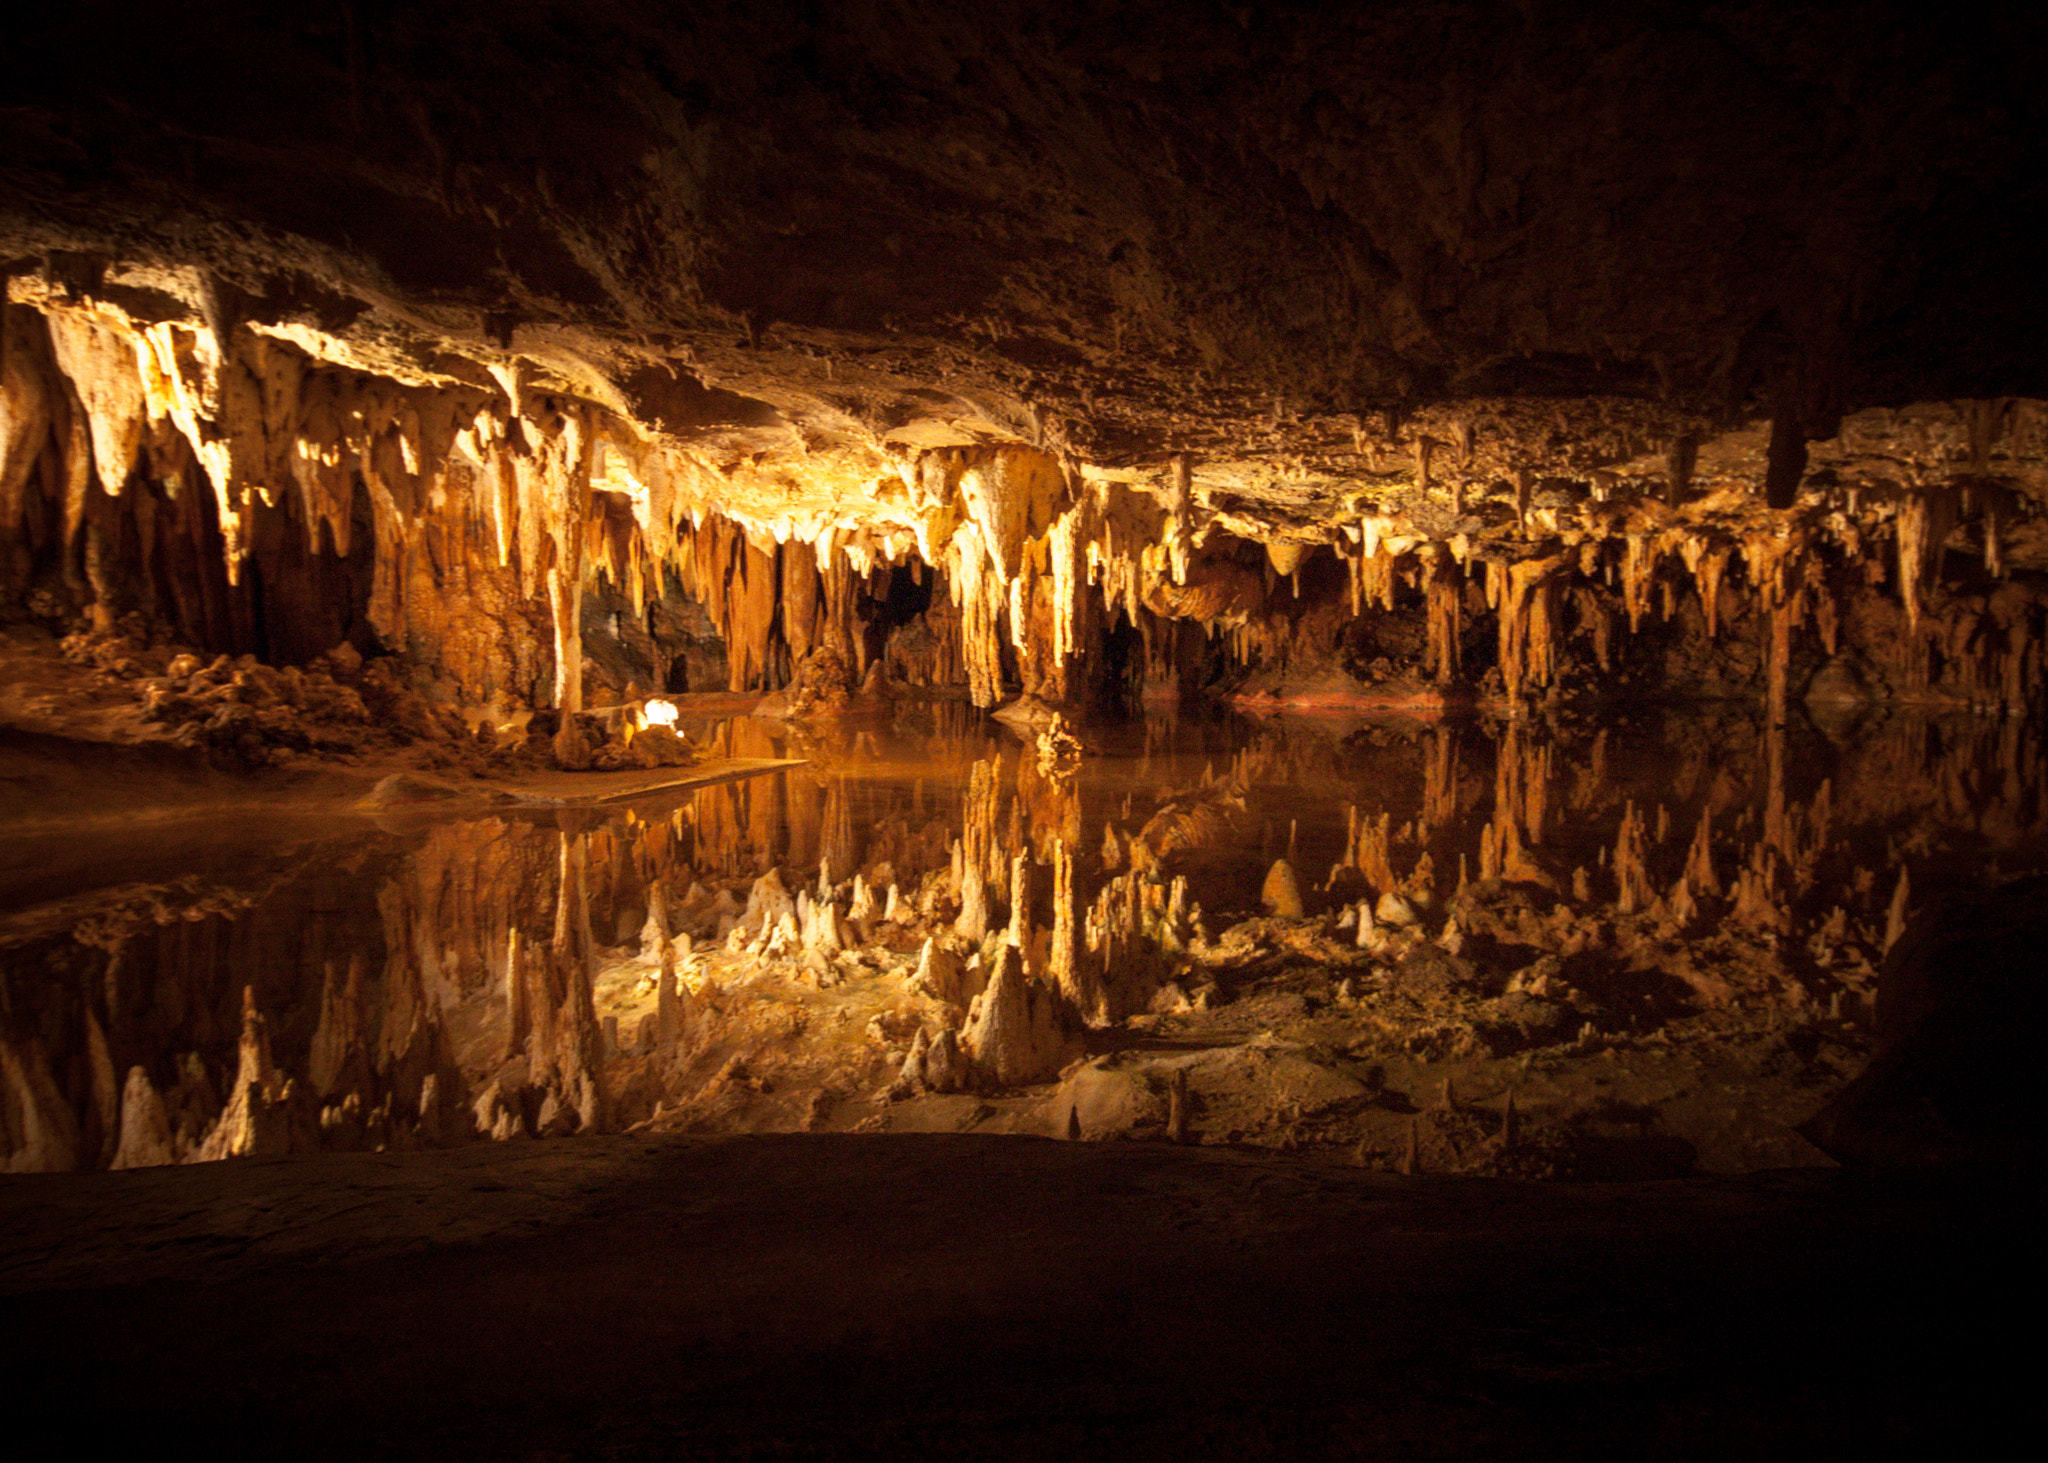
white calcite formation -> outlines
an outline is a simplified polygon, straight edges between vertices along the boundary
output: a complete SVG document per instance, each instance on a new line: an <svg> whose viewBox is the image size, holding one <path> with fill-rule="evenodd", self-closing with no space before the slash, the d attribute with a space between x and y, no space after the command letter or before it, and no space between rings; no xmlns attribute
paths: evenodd
<svg viewBox="0 0 2048 1463"><path fill-rule="evenodd" d="M996 1086L1013 1087L1052 1079L1081 1049L1071 1019L1055 992L1026 976L1014 949L1005 943L997 949L987 988L973 1000L960 1040L978 1070Z"/></svg>

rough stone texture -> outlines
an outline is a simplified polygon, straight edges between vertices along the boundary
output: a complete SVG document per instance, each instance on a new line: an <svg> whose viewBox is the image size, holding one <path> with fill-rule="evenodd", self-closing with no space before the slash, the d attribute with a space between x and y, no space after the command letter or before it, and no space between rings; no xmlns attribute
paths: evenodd
<svg viewBox="0 0 2048 1463"><path fill-rule="evenodd" d="M1405 537L1440 543L1497 528L1478 500L1540 506L1549 486L1761 493L1918 479L1858 462L1854 442L1807 454L1859 409L2048 392L2048 287L2022 219L2044 191L2040 18L2004 10L1968 26L1898 6L1569 9L1417 4L1352 13L1141 2L1086 20L1040 5L832 4L800 17L706 4L680 15L628 0L562 18L536 5L347 9L270 23L232 3L159 17L93 3L65 8L13 46L0 176L0 264L50 331L11 325L9 434L28 447L40 422L72 435L108 496L131 472L178 474L174 417L214 482L229 551L372 529L381 553L319 598L347 631L404 643L473 696L532 697L550 654L534 608L544 578L558 635L587 592L637 607L671 566L723 624L735 689L778 683L819 634L804 554L836 518L891 526L939 569L961 518L979 526L951 578L978 700L994 705L989 618L1046 623L1058 658L1072 595L1002 604L1022 549L1084 480L1111 498L1068 547L1142 530L1174 564L1152 595L1235 581L1232 564L1189 560L1212 526L1265 542L1250 562L1290 579L1337 524L1394 503ZM449 485L437 463L451 448L484 475L468 523L400 530ZM710 502L749 532L697 543L678 565L670 505ZM150 325L177 410L121 371ZM1993 401L1988 431L1947 420L1939 459L1977 458L2001 436ZM307 501L275 524L246 500L295 476ZM84 422L33 378L40 361L73 380ZM823 628L852 633L829 574ZM639 517L648 553L625 548L623 517Z"/></svg>
<svg viewBox="0 0 2048 1463"><path fill-rule="evenodd" d="M1081 1050L1072 1015L1063 1008L1057 993L1026 975L1013 948L1005 944L997 950L987 988L974 999L960 1042L989 1081L1005 1088L1049 1080Z"/></svg>
<svg viewBox="0 0 2048 1463"><path fill-rule="evenodd" d="M158 15L104 2L63 7L11 39L0 133L0 270L8 284L0 405L0 590L56 620L162 614L206 649L300 662L343 640L398 652L428 701L582 710L587 697L705 684L771 691L814 656L862 686L878 662L993 707L1016 685L1052 702L1117 692L1105 639L1125 616L1161 684L1216 682L1191 632L1221 632L1240 694L1410 694L1498 680L1510 701L1569 679L1553 640L1569 620L1609 679L1611 626L1671 620L1681 556L1712 641L1727 568L1779 644L1817 613L1828 651L1901 639L1844 587L1894 547L1907 635L2019 658L2041 611L2001 576L2048 567L2048 413L2009 398L2047 393L2048 277L2023 226L2045 189L2041 18L2003 9L1967 24L1897 6L1315 8L1135 3L1083 18L1044 4L832 3L803 14L619 0L578 11L465 3L338 8L281 20L232 2ZM1891 679L1908 692L2014 705L2039 685L2002 664L1943 680L1911 654ZM1782 692L1785 665L1708 666L1696 648L1671 681ZM1945 547L1982 554L1987 583L1944 602ZM1497 614L1497 654L1467 631Z"/></svg>
<svg viewBox="0 0 2048 1463"><path fill-rule="evenodd" d="M1044 404L1085 422L1052 388L1077 365L1148 361L1140 411L1111 410L1099 433L1149 435L1194 368L1218 368L1300 400L1672 389L1722 400L1768 385L1810 412L1905 395L1985 395L2040 383L2044 290L2021 219L2041 197L2040 17L2003 7L1963 27L1938 12L1895 5L1563 8L1438 4L1346 9L1141 3L1086 17L1045 5L832 4L803 15L705 3L681 13L628 0L563 16L537 4L335 8L276 23L237 3L157 14L108 3L65 6L10 48L6 233L21 248L198 256L220 272L209 309L229 315L263 301L376 336L399 319L474 344L592 329L621 346L617 386L663 419L750 428L755 405L632 371L626 341L698 331L728 377L749 352L839 335L886 343L939 338L982 385L1033 380ZM1213 419L1246 423L1271 404L1244 398Z"/></svg>

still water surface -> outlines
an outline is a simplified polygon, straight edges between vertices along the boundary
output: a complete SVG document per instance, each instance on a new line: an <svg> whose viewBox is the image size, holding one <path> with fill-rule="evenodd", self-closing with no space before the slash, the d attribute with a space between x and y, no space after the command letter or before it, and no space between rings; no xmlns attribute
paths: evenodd
<svg viewBox="0 0 2048 1463"><path fill-rule="evenodd" d="M904 1043L903 983L926 935L953 927L963 858L1001 875L1026 854L1028 936L1059 918L1054 846L1066 849L1078 908L1116 878L1181 879L1209 942L1256 915L1275 860L1289 861L1308 917L1326 935L1358 899L1404 890L1432 940L1443 937L1462 888L1526 890L1566 945L1498 928L1463 957L1496 996L1545 953L1583 962L1602 940L1656 980L1657 999L1581 1003L1559 1043L1601 1026L1630 1041L1704 1016L1857 1027L1898 914L1944 889L2042 866L2048 824L2038 730L2016 720L1889 715L1768 732L1749 708L1695 707L1553 722L1155 717L1093 732L1075 771L1041 764L1035 744L956 704L909 704L891 715L804 730L743 717L689 727L711 755L807 757L802 768L599 808L492 808L487 815L281 807L272 814L16 844L0 879L0 1153L11 1171L119 1166L313 1148L428 1143L632 1125L733 1081L732 1054L770 1028L741 1015L758 967L778 967L777 1001L802 984L868 994L873 1028L776 1027L780 1046L834 1042L840 1089L887 1082ZM849 948L802 968L794 950L728 951L756 879L773 867L789 889L829 887ZM1148 1025L1142 993L1095 1015L1091 1050L1111 1049ZM1145 986L1233 988L1161 951ZM1345 995L1356 1020L1369 1023L1371 999ZM874 910L856 925L859 877ZM894 885L901 916L879 920ZM672 969L678 1008L660 993Z"/></svg>

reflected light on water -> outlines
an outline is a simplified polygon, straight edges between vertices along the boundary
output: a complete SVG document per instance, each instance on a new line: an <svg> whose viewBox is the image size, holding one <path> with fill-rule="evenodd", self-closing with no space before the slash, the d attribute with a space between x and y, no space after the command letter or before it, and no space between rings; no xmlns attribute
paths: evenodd
<svg viewBox="0 0 2048 1463"><path fill-rule="evenodd" d="M1045 767L1031 744L958 707L926 706L812 732L748 718L689 726L712 756L809 756L807 766L610 807L502 807L486 817L401 809L217 842L70 849L0 898L0 1143L13 1170L133 1166L228 1156L606 1131L935 1130L1161 1137L1335 1152L1366 1165L1525 1175L1736 1170L1820 1161L1796 1130L1865 1058L1876 971L1908 912L1944 887L2033 866L2047 833L2038 733L2021 722L1900 716L1831 736L1697 710L1559 723L1149 720L1102 732L1076 768Z"/></svg>

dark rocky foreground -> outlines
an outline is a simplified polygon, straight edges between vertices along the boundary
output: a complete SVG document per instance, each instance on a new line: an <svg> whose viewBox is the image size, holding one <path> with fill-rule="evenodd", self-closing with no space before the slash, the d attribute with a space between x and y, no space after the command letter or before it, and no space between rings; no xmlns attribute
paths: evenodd
<svg viewBox="0 0 2048 1463"><path fill-rule="evenodd" d="M2028 1295L2042 1191L2038 1175L1949 1170L1876 1176L1824 1171L1623 1185L1535 1185L1381 1175L1236 1150L985 1138L816 1135L711 1140L607 1138L6 1180L0 1191L0 1314L11 1342L5 1404L14 1434L288 1458L1393 1457L1715 1458L1991 1455L2036 1413Z"/></svg>

